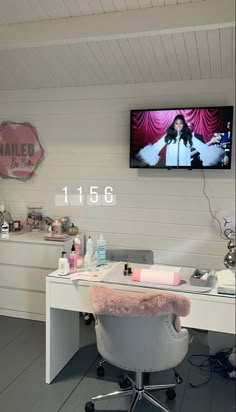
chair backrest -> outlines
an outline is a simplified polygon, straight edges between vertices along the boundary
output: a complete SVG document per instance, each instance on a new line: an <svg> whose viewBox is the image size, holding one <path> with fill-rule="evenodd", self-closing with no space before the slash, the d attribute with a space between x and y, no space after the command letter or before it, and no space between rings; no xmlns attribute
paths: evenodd
<svg viewBox="0 0 236 412"><path fill-rule="evenodd" d="M106 258L107 260L116 261L127 261L135 263L153 264L154 263L153 252L152 250L143 250L123 249L107 249L106 254Z"/></svg>
<svg viewBox="0 0 236 412"><path fill-rule="evenodd" d="M174 328L173 323L173 315L164 315L156 317L135 317L123 318L106 315L98 315L95 326L98 351L105 360L116 366L126 370L141 372L152 372L170 369L177 366L183 359L187 353L189 340L187 330L185 329L178 333Z"/></svg>
<svg viewBox="0 0 236 412"><path fill-rule="evenodd" d="M91 287L91 301L95 314L96 321L95 326L98 350L102 357L110 363L127 370L143 372L147 372L164 370L175 367L182 361L188 350L189 339L187 330L183 329L177 332L174 326L174 322L175 314L169 312L172 307L174 312L187 314L189 307L183 311L183 307L188 300L179 306L173 299L172 303L168 300L166 292L158 291L157 294L158 299L155 299L155 294L116 291L106 287L96 285ZM155 315L155 313L164 313L163 303L169 314L163 315ZM137 317L133 312L135 301L139 306L137 309ZM149 315L142 317L142 305ZM177 295L172 293L170 296L170 300ZM150 304L145 302L150 295ZM119 309L119 297L120 295L121 306ZM177 297L178 302L183 298ZM129 302L131 302L131 310L129 307ZM110 310L111 314L107 314ZM109 307L109 300L111 303Z"/></svg>

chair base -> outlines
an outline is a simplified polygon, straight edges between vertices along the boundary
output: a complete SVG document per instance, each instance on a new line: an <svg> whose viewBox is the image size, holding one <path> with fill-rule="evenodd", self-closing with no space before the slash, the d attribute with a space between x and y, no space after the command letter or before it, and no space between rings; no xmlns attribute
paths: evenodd
<svg viewBox="0 0 236 412"><path fill-rule="evenodd" d="M157 407L164 412L171 412L170 410L151 394L150 391L164 390L165 389L168 391L173 389L173 396L168 397L173 400L175 396L174 388L176 387L176 384L153 385L143 386L143 373L137 371L135 382L126 374L125 376L129 382L130 386L129 388L120 390L108 394L96 396L90 399L92 400L85 405L85 412L92 412L96 409L94 403L100 400L105 400L117 398L122 397L126 397L131 396L132 400L128 412L134 412L136 406L138 402L143 398Z"/></svg>

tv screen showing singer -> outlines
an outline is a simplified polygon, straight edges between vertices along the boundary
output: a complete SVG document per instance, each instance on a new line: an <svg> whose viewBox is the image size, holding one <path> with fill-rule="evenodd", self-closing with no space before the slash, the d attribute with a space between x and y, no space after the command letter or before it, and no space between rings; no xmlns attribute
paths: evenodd
<svg viewBox="0 0 236 412"><path fill-rule="evenodd" d="M130 139L130 168L187 168L192 169L199 168L230 169L231 165L233 106L222 106L220 107L212 107L169 109L147 110L131 110Z"/></svg>

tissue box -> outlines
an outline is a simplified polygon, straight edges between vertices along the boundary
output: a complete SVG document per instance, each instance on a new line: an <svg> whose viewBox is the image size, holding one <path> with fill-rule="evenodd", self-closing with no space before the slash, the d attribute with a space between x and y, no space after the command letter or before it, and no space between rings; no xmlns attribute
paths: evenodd
<svg viewBox="0 0 236 412"><path fill-rule="evenodd" d="M206 270L200 270L196 269L190 278L190 284L194 286L205 287L208 285L209 277L210 277L209 274L210 271Z"/></svg>
<svg viewBox="0 0 236 412"><path fill-rule="evenodd" d="M236 283L235 272L234 274L232 270L227 269L225 270L224 270L217 272L218 285L217 289L218 293L226 294L235 295L235 289Z"/></svg>

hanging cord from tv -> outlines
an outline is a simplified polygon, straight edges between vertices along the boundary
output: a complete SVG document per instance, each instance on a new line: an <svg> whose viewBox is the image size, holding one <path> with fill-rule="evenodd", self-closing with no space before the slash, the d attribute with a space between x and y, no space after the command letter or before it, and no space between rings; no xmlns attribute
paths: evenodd
<svg viewBox="0 0 236 412"><path fill-rule="evenodd" d="M232 380L232 377L228 373L235 368L228 362L227 358L232 349L226 348L219 352L214 355L200 354L191 355L188 359L188 361L192 366L200 369L200 371L209 373L209 376L203 381L199 383L195 383L189 382L189 386L192 388L197 388L205 385L209 383L215 373L219 374L223 377L228 380Z"/></svg>
<svg viewBox="0 0 236 412"><path fill-rule="evenodd" d="M224 240L228 239L224 236L220 221L213 213L212 211L210 199L206 192L206 181L205 174L203 169L201 169L201 170L203 177L203 193L206 198L208 202L209 211L214 220L218 223L220 231L220 237Z"/></svg>

